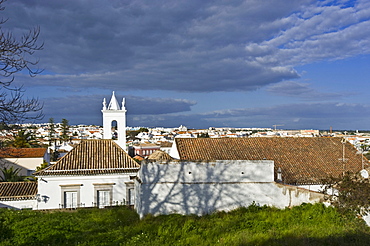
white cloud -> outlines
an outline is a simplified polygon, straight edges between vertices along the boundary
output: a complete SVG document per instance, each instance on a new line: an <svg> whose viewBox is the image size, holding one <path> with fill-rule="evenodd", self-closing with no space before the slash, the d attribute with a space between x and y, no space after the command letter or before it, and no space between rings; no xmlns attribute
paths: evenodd
<svg viewBox="0 0 370 246"><path fill-rule="evenodd" d="M318 2L316 4L311 5L299 12L294 13L288 18L291 22L289 27L270 39L259 43L252 42L246 46L246 50L249 55L249 59L265 66L286 66L288 67L305 64L326 60L333 60L342 59L362 54L370 54L370 33L365 31L370 29L370 6L362 3L354 6L346 7L342 5L333 5L333 2L329 5L323 5Z"/></svg>

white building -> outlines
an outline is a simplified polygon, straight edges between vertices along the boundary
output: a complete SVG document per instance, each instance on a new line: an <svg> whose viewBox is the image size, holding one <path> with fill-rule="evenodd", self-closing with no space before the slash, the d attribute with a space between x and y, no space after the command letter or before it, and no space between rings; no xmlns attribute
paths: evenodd
<svg viewBox="0 0 370 246"><path fill-rule="evenodd" d="M272 137L270 138L221 138L217 139L203 138L196 138L176 139L170 153L173 158L186 161L193 160L209 161L218 160L270 160L274 161L275 180L278 180L278 171L280 170L282 176L281 181L287 184L303 187L318 191L323 179L330 177L339 177L345 172L357 173L363 169L369 167L369 161L362 162L365 158L349 143L340 138L323 138L319 137L305 138L290 138Z"/></svg>
<svg viewBox="0 0 370 246"><path fill-rule="evenodd" d="M44 209L73 208L82 207L92 207L96 206L101 207L128 204L134 204L134 184L132 178L136 176L139 166L123 149L112 140L87 140L82 142L55 164L40 171L35 174L38 179L38 202L37 209Z"/></svg>
<svg viewBox="0 0 370 246"><path fill-rule="evenodd" d="M148 163L142 163L139 173L135 182L136 198L136 208L140 216L150 213L157 214L179 213L184 214L203 214L218 210L230 210L242 206L248 206L253 202L263 205L268 205L282 208L298 205L305 203L324 202L323 194L319 193L323 179L329 177L339 177L344 171L359 172L362 168L361 158L353 146L339 138L221 138L217 139L203 138L176 138L170 153L175 160L169 161L157 161L149 159Z"/></svg>
<svg viewBox="0 0 370 246"><path fill-rule="evenodd" d="M113 92L111 100L108 106L107 106L104 98L102 112L103 116L104 140L89 140L83 141L62 158L55 164L34 174L38 179L38 209L74 208L79 207L101 207L126 204L134 205L134 184L132 179L136 174L139 169L139 165L124 151L126 147L125 131L126 127L126 111L123 99L121 110ZM117 121L118 140L112 140L112 122Z"/></svg>
<svg viewBox="0 0 370 246"><path fill-rule="evenodd" d="M37 182L0 182L0 208L24 209L37 209L37 203L36 199L37 189Z"/></svg>
<svg viewBox="0 0 370 246"><path fill-rule="evenodd" d="M135 207L140 217L150 213L154 215L175 213L203 215L216 211L229 211L243 206L246 207L254 203L261 205L267 205L282 208L294 206L306 203L324 202L324 195L320 193L311 191L292 186L274 182L274 161L256 161L228 160L226 161L194 162L184 161L158 161L142 163L139 173L135 181L136 199Z"/></svg>
<svg viewBox="0 0 370 246"><path fill-rule="evenodd" d="M23 176L30 176L36 169L36 167L40 166L45 162L50 163L50 155L46 148L3 148L0 152L0 168L8 168L12 167L19 170L18 175Z"/></svg>

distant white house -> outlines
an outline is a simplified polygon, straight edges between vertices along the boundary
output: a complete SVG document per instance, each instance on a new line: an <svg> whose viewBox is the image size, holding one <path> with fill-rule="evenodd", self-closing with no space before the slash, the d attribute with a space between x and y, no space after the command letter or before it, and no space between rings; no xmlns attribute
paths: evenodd
<svg viewBox="0 0 370 246"><path fill-rule="evenodd" d="M141 132L135 136L137 137L135 138L139 138L143 143L149 141L149 138L150 140L153 136L151 133L147 132Z"/></svg>
<svg viewBox="0 0 370 246"><path fill-rule="evenodd" d="M185 126L181 125L180 126L178 129L180 132L182 131L186 131L189 129Z"/></svg>
<svg viewBox="0 0 370 246"><path fill-rule="evenodd" d="M50 163L50 155L46 148L5 148L0 150L0 167L4 167L8 168L12 167L15 169L19 169L18 175L25 176L30 176L34 171L35 173L36 168L45 162Z"/></svg>

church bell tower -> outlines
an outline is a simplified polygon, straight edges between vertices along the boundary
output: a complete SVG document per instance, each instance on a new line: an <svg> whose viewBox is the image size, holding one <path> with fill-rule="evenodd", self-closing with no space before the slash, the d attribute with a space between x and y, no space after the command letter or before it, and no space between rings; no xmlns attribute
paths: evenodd
<svg viewBox="0 0 370 246"><path fill-rule="evenodd" d="M105 97L103 100L103 107L101 111L103 115L103 139L115 139L117 144L124 150L127 151L126 144L126 115L125 100L123 97L122 104L122 109L120 106L115 96L115 92L113 91L111 99L107 107ZM118 127L116 131L112 129L114 126Z"/></svg>

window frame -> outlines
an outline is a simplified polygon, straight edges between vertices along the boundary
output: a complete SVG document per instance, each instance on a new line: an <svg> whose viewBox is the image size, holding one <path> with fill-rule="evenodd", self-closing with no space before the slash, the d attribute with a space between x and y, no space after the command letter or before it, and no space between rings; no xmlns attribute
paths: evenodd
<svg viewBox="0 0 370 246"><path fill-rule="evenodd" d="M94 206L101 208L108 207L106 206L108 205L101 206L99 203L99 194L98 196L99 191L108 191L109 197L109 204L108 206L112 206L113 204L113 186L116 184L114 183L93 183L94 189Z"/></svg>
<svg viewBox="0 0 370 246"><path fill-rule="evenodd" d="M61 189L61 204L60 204L62 208L70 208L72 209L80 207L81 203L80 202L80 189L83 184L66 184L64 185L60 185ZM65 192L76 192L77 194L77 196L76 207L67 207L65 194L67 193Z"/></svg>
<svg viewBox="0 0 370 246"><path fill-rule="evenodd" d="M126 188L126 205L134 206L135 204L135 193L134 182L125 182ZM131 199L131 194L132 196L133 199Z"/></svg>

